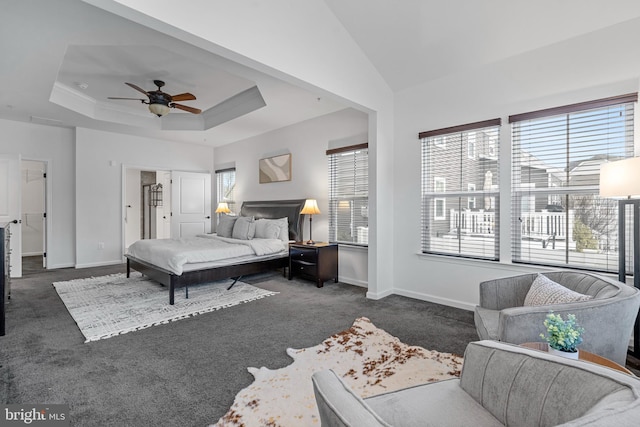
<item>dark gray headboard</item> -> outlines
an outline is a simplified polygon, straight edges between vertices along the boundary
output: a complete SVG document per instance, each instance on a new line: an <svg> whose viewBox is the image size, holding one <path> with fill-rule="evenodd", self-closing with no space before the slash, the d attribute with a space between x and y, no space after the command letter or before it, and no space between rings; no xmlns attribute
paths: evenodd
<svg viewBox="0 0 640 427"><path fill-rule="evenodd" d="M246 201L242 204L240 216L252 216L257 219L263 218L270 219L275 219L287 217L289 224L289 236L291 240L302 241L302 235L303 217L300 213L305 203L305 199L299 200L286 200L264 201Z"/></svg>

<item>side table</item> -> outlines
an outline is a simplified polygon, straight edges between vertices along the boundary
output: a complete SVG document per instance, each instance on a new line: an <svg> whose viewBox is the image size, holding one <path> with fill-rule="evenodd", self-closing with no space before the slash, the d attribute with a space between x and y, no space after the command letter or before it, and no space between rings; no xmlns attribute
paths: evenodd
<svg viewBox="0 0 640 427"><path fill-rule="evenodd" d="M615 362L611 360L593 353L580 349L579 352L579 360L591 362L623 372L630 375L634 375L631 371ZM547 352L548 350L548 344L544 342L528 342L519 345L536 350Z"/></svg>
<svg viewBox="0 0 640 427"><path fill-rule="evenodd" d="M314 244L307 244L303 242L297 242L289 244L289 281L295 276L299 276L316 282L318 288L323 287L324 282L331 279L338 283L338 245L334 243L330 243L318 242Z"/></svg>

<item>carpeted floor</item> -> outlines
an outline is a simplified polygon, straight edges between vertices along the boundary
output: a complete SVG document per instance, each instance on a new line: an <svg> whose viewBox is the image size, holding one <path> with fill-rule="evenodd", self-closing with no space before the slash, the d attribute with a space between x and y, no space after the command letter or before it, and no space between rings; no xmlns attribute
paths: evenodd
<svg viewBox="0 0 640 427"><path fill-rule="evenodd" d="M216 422L230 407L236 394L254 380L246 367L280 368L293 362L283 350L313 346L332 334L347 328L360 316L368 317L373 323L406 343L440 351L462 354L468 342L477 339L471 312L393 295L378 301L366 300L364 288L341 284L328 283L318 290L312 282L300 280L288 281L277 272L244 278L248 284L280 293L271 297L183 320L87 344L50 283L57 281L124 272L124 266L78 269L51 270L12 281L13 296L7 311L7 335L0 338L0 401L4 403L68 403L73 426L204 426Z"/></svg>

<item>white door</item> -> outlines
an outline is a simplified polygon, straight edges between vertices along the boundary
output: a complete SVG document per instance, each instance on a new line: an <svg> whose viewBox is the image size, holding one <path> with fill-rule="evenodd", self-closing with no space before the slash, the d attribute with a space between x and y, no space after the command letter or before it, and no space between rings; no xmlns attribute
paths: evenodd
<svg viewBox="0 0 640 427"><path fill-rule="evenodd" d="M21 230L21 196L20 155L0 154L0 223L10 223L9 229L11 234L10 243L10 261L11 277L22 277L22 252L21 243L22 239Z"/></svg>
<svg viewBox="0 0 640 427"><path fill-rule="evenodd" d="M172 209L171 222L171 238L177 238L188 237L211 232L211 175L207 173L200 173L171 171L171 205Z"/></svg>
<svg viewBox="0 0 640 427"><path fill-rule="evenodd" d="M162 220L158 222L160 228L162 228L162 233L163 238L171 238L171 172L164 171L158 173L161 175L156 175L162 178L160 180L158 177L158 182L162 182L163 188L163 206L161 210Z"/></svg>
<svg viewBox="0 0 640 427"><path fill-rule="evenodd" d="M124 211L125 241L125 250L133 243L141 239L141 228L140 224L141 210L141 186L140 169L127 168L125 171L125 207Z"/></svg>

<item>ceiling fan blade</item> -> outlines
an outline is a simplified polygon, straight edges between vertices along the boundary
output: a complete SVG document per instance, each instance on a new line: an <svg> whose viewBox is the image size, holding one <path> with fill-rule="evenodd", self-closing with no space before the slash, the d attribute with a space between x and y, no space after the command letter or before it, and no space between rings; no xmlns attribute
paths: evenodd
<svg viewBox="0 0 640 427"><path fill-rule="evenodd" d="M195 114L200 114L201 112L201 110L200 109L187 106L179 104L173 103L169 105L171 106L170 107L179 109Z"/></svg>
<svg viewBox="0 0 640 427"><path fill-rule="evenodd" d="M184 93L180 94L171 96L173 102L174 101L181 101L196 100L196 98L193 94L189 93Z"/></svg>
<svg viewBox="0 0 640 427"><path fill-rule="evenodd" d="M141 101L143 102L147 100L136 98L132 98L114 97L108 97L108 99L125 100L134 100Z"/></svg>
<svg viewBox="0 0 640 427"><path fill-rule="evenodd" d="M144 90L136 85L131 83L125 82L125 84L138 91L146 95L148 95L147 91Z"/></svg>

